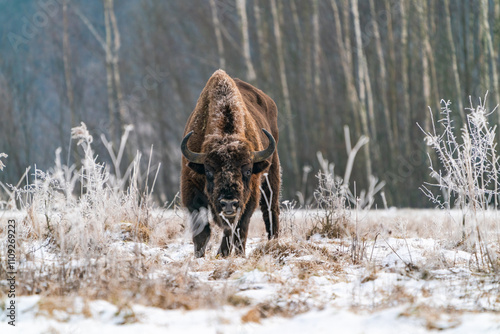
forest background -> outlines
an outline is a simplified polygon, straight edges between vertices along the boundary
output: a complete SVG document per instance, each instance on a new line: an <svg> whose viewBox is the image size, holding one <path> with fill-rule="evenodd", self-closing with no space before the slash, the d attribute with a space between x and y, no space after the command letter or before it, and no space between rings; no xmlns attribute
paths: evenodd
<svg viewBox="0 0 500 334"><path fill-rule="evenodd" d="M112 163L104 143L111 140L116 148L128 124L133 124L124 157L127 167L138 151L148 156L153 145L152 166L161 164L153 196L160 202L171 201L179 189L180 147L184 126L207 79L219 68L260 88L276 101L279 111L280 138L279 149L283 172L283 199L296 199L303 205L310 204L317 181L313 174L320 168L317 152L336 164L335 171L342 175L347 163L345 125L349 127L353 145L361 135L370 139L357 156L351 178L359 189L367 188L372 175L386 182L384 191L389 206L422 207L433 205L417 188L429 178L428 151L417 123L425 130L431 130L432 118L439 119L440 99L451 100L456 130L464 123L470 95L475 101L489 90L488 101L489 111L500 101L498 69L500 65L500 0L310 0L220 0L164 1L62 0L18 1L0 0L0 151L8 154L7 166L0 175L0 182L14 185L32 164L44 171L54 166L55 152L59 146L65 164L80 164L81 153L70 135L71 129L84 121L95 140L94 146L100 160ZM500 113L489 115L492 124L499 124Z"/></svg>

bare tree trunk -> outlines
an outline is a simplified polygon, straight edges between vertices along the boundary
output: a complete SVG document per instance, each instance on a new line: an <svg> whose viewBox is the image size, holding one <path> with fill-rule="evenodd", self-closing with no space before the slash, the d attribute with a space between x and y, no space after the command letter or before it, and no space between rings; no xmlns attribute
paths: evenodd
<svg viewBox="0 0 500 334"><path fill-rule="evenodd" d="M500 18L500 3L497 1L495 1L494 4L494 18L496 23L498 23L498 21Z"/></svg>
<svg viewBox="0 0 500 334"><path fill-rule="evenodd" d="M465 117L465 113L463 108L462 93L459 74L458 69L458 64L457 60L455 44L453 38L453 34L451 21L451 17L449 7L449 0L444 0L445 13L447 36L450 43L450 48L452 60L452 68L454 77L456 94L456 98L459 111L461 117L463 122L466 121Z"/></svg>
<svg viewBox="0 0 500 334"><path fill-rule="evenodd" d="M290 3L292 13L292 17L294 24L295 29L300 43L303 45L303 35L302 30L300 25L300 21L296 4L294 0L291 0Z"/></svg>
<svg viewBox="0 0 500 334"><path fill-rule="evenodd" d="M325 110L322 103L321 76L320 70L321 66L321 60L320 53L321 55L320 38L319 9L319 0L313 0L313 15L312 19L313 27L313 57L314 79L313 78L314 86L314 92L317 116L319 127L318 136L325 135L326 131L326 123Z"/></svg>
<svg viewBox="0 0 500 334"><path fill-rule="evenodd" d="M119 68L119 58L118 53L121 45L120 36L114 11L114 0L103 0L104 6L105 23L106 45L106 64L108 84L108 95L110 92L112 96L108 96L108 105L110 108L110 113L113 113L112 118L110 117L113 121L112 126L112 132L111 136L112 140L120 141L122 124L127 120L125 107L123 104L123 96ZM118 110L118 118L115 117L115 106Z"/></svg>
<svg viewBox="0 0 500 334"><path fill-rule="evenodd" d="M489 57L489 66L490 80L489 80L492 85L495 100L494 103L495 105L500 103L500 96L498 79L497 66L497 61L493 44L489 22L488 5L488 0L481 0L481 6L483 31L486 47L488 51ZM500 113L498 119L500 123Z"/></svg>
<svg viewBox="0 0 500 334"><path fill-rule="evenodd" d="M270 66L270 62L265 60L269 59L269 44L267 30L267 20L262 18L262 11L259 0L254 0L254 12L256 24L257 36L259 43L260 64L266 83L271 71Z"/></svg>
<svg viewBox="0 0 500 334"><path fill-rule="evenodd" d="M369 122L372 123L371 114L367 107L367 89L366 84L368 75L367 71L366 60L364 56L359 16L358 5L358 0L352 0L352 9L354 29L356 40L358 71L358 85L359 99L361 106L361 116L363 131L366 136L373 139L376 137L370 135ZM366 165L367 178L372 175L372 164L369 146L365 145Z"/></svg>
<svg viewBox="0 0 500 334"><path fill-rule="evenodd" d="M422 5L417 6L419 17L421 31L420 32L421 51L422 63L422 88L424 100L425 108L431 105L431 90L430 83L428 51L429 47L428 32L426 19L427 17L425 1L420 4ZM431 125L430 113L427 112L427 110L422 110L425 114L424 123L424 129L427 131L431 131L430 127Z"/></svg>
<svg viewBox="0 0 500 334"><path fill-rule="evenodd" d="M219 66L221 69L225 69L226 65L224 53L224 48L221 30L221 27L217 12L217 8L216 5L215 0L210 0L210 3L212 18L217 45L218 54L219 62Z"/></svg>
<svg viewBox="0 0 500 334"><path fill-rule="evenodd" d="M488 89L489 85L484 82L484 75L481 74L485 71L481 67L484 63L483 56L485 55L482 51L482 35L483 37L482 28L483 26L481 16L482 9L480 5L479 7L471 6L468 8L473 10L473 33L471 37L472 46L473 52L473 61L471 62L472 68L472 74L473 88L479 87L480 91L474 93L482 94L484 93L482 90Z"/></svg>
<svg viewBox="0 0 500 334"><path fill-rule="evenodd" d="M497 30L500 24L500 2L498 1L494 1L493 5L494 7L494 15L493 13L494 21L496 26L493 27L493 31L499 31ZM493 42L494 42L494 45L498 45L499 39L500 37L498 33L493 36L496 37Z"/></svg>
<svg viewBox="0 0 500 334"><path fill-rule="evenodd" d="M74 101L74 94L71 76L71 50L69 42L68 22L67 11L67 0L64 0L62 5L63 15L63 56L64 72L66 88L66 94L70 111L70 128L76 127L76 119ZM73 152L73 157L77 165L79 165L78 155L75 149ZM69 151L67 157L68 161L67 162L69 165L69 160L72 149L69 147Z"/></svg>
<svg viewBox="0 0 500 334"><path fill-rule="evenodd" d="M296 150L296 137L293 122L293 118L291 110L291 106L290 97L287 80L283 48L277 7L276 0L270 0L273 20L273 29L276 41L279 70L285 109L285 114L287 126L287 130L289 137L289 151L291 159L292 168L294 175L294 179L298 180L299 175L298 166L298 162Z"/></svg>
<svg viewBox="0 0 500 334"><path fill-rule="evenodd" d="M320 69L320 38L319 19L319 15L318 0L313 0L313 15L312 19L313 25L313 30L314 64L314 87L318 96L321 84Z"/></svg>
<svg viewBox="0 0 500 334"><path fill-rule="evenodd" d="M374 110L374 106L373 91L371 87L371 83L366 56L365 57L364 52L362 52L364 79L365 79L366 99L366 103L369 122L369 126L371 133L371 137L373 140L372 144L376 149L376 153L378 149L376 123Z"/></svg>
<svg viewBox="0 0 500 334"><path fill-rule="evenodd" d="M246 79L250 81L255 81L256 77L255 71L251 60L250 47L249 35L248 30L248 22L246 8L246 0L236 0L238 11L239 16L241 21L241 26L243 46L243 51L245 62L247 69L247 75Z"/></svg>
<svg viewBox="0 0 500 334"><path fill-rule="evenodd" d="M352 66L352 52L350 34L350 21L351 23L350 16L350 4L349 0L342 0L343 17L344 33L344 38L345 38L344 42L350 66Z"/></svg>
<svg viewBox="0 0 500 334"><path fill-rule="evenodd" d="M109 132L112 140L119 140L121 131L121 121L126 120L125 107L122 103L123 97L119 68L119 61L118 52L120 48L120 36L114 11L113 4L113 0L103 0L105 31L105 38L102 38L94 26L82 12L75 7L72 8L75 13L87 27L91 33L96 39L103 49L105 53L105 59L107 87L107 94L109 118ZM120 119L118 123L116 119L115 98L116 97Z"/></svg>
<svg viewBox="0 0 500 334"><path fill-rule="evenodd" d="M63 0L63 57L64 69L66 88L66 93L71 114L70 127L74 127L75 125L74 95L72 82L71 79L71 69L70 64L71 52L69 42L68 24L67 11L67 0Z"/></svg>
<svg viewBox="0 0 500 334"><path fill-rule="evenodd" d="M300 109L305 105L313 107L318 100L314 97L312 82L313 80L311 54L310 39L304 39L304 35L309 35L307 28L303 30L301 26L301 20L299 16L299 12L297 7L297 3L301 4L300 0L291 0L289 2L294 28L298 41L298 47L299 53L297 57L298 66L304 69L302 75L304 79L300 81L305 93L305 100L301 101ZM310 143L318 143L318 133L311 133L307 131L310 129L311 116L306 113L297 113L300 118L301 129L296 130L300 132L302 128L302 133L297 134L301 137L302 142L301 149L305 152L309 152L310 148ZM321 147L316 147L316 149L321 150Z"/></svg>
<svg viewBox="0 0 500 334"><path fill-rule="evenodd" d="M118 109L120 118L118 123L120 128L120 138L121 136L121 128L124 122L127 122L128 120L125 107L123 104L124 98L122 89L120 72L119 67L119 52L121 45L121 40L116 18L114 8L114 0L107 0L109 10L108 11L110 18L113 37L113 55L112 59L113 65L113 71L114 83L116 92L116 96L118 103Z"/></svg>
<svg viewBox="0 0 500 334"><path fill-rule="evenodd" d="M467 9L468 4L464 2L461 2L461 18L462 28L461 30L463 38L462 48L463 58L463 66L464 90L465 94L471 94L470 85L472 82L469 65L472 61L471 54L472 56L473 52L469 52L473 49L470 44L470 17L468 7Z"/></svg>
<svg viewBox="0 0 500 334"><path fill-rule="evenodd" d="M381 96L388 138L389 145L391 153L394 154L395 150L395 144L393 131L392 129L389 105L387 98L387 82L388 82L386 69L382 45L381 39L376 18L376 11L375 7L374 0L369 0L372 18L372 22L373 34L375 41L378 60L379 61Z"/></svg>
<svg viewBox="0 0 500 334"><path fill-rule="evenodd" d="M396 64L395 47L393 30L392 17L392 12L391 3L389 0L385 0L385 9L387 17L387 36L388 42L389 62L388 71L390 87L388 88L389 100L389 110L392 111L392 120L394 139L396 143L399 143L399 127L397 107L397 100L396 93L397 89L396 84Z"/></svg>
<svg viewBox="0 0 500 334"><path fill-rule="evenodd" d="M359 115L361 109L357 90L354 83L354 79L351 67L352 61L346 45L348 40L349 31L344 31L342 34L341 21L340 16L336 0L330 0L334 15L336 38L337 41L341 59L341 63L346 83L346 90L350 106L355 117L354 118L356 126L356 131L360 132L360 124L359 126L361 116ZM349 26L350 25L344 25L344 29ZM343 40L343 36L346 37L346 41Z"/></svg>
<svg viewBox="0 0 500 334"><path fill-rule="evenodd" d="M408 0L401 0L400 4L401 14L401 74L402 82L403 100L404 126L403 133L405 144L405 151L410 153L411 147L410 139L411 121L411 111L409 93L408 63Z"/></svg>
<svg viewBox="0 0 500 334"><path fill-rule="evenodd" d="M498 33L500 29L500 1L494 1L493 4L493 22L492 31L493 45L498 46L500 42L500 33ZM494 60L498 66L499 64L500 66L500 54L495 55L497 59ZM497 102L500 103L500 101Z"/></svg>
<svg viewBox="0 0 500 334"><path fill-rule="evenodd" d="M359 94L356 89L355 82L353 75L353 63L352 54L350 26L350 5L349 0L342 0L342 16L343 20L338 22L343 22L343 37L344 42L345 58L346 65L348 68L350 78L351 77L354 90L351 90L352 94L355 92L356 104L350 104L355 108L354 111L355 127L357 135L359 135L363 133L362 127L361 122L362 124L361 108L359 98ZM332 6L335 5L337 7L336 2L335 4L332 2L337 0L331 0Z"/></svg>
<svg viewBox="0 0 500 334"><path fill-rule="evenodd" d="M435 64L434 54L431 43L429 39L429 33L427 30L426 46L427 54L429 62L429 66L431 75L431 96L432 100L429 102L432 104L438 109L440 108L440 101L441 97L440 92L440 88L437 79L437 74Z"/></svg>
<svg viewBox="0 0 500 334"><path fill-rule="evenodd" d="M120 136L116 137L115 138L117 129L115 113L114 97L113 82L113 56L111 52L112 48L112 32L110 26L109 8L107 2L107 0L103 0L104 8L105 34L105 55L106 69L107 89L108 107L110 127L110 136L113 141Z"/></svg>
<svg viewBox="0 0 500 334"><path fill-rule="evenodd" d="M437 75L435 66L434 55L431 42L429 36L434 36L435 32L434 16L434 2L429 2L430 7L429 9L427 1L416 1L415 5L419 14L420 25L421 29L420 39L423 49L426 53L426 57L429 79L429 99L426 103L426 106L431 106L433 103L435 108L439 109L440 105L439 103L440 99L439 86L437 80ZM431 40L435 41L438 39L434 38Z"/></svg>

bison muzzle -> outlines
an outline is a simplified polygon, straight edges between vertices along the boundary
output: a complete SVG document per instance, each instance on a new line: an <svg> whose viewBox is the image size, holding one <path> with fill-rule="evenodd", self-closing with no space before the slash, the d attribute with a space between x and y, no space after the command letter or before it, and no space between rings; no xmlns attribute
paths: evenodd
<svg viewBox="0 0 500 334"><path fill-rule="evenodd" d="M183 157L181 173L181 194L182 202L189 212L195 253L196 257L203 257L211 234L210 215L213 222L225 231L218 253L223 256L230 255L233 247L238 254L244 255L250 218L260 201L260 204L269 240L278 236L279 222L280 165L276 147L278 139L277 109L273 100L263 92L249 84L238 79L233 79L221 70L217 70L211 77L201 93L195 108L187 121L181 146Z"/></svg>

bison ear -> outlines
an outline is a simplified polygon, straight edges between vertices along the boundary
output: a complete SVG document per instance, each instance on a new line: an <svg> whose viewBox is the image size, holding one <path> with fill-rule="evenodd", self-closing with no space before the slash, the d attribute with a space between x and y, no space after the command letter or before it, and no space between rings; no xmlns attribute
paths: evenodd
<svg viewBox="0 0 500 334"><path fill-rule="evenodd" d="M205 174L205 168L203 164L193 163L194 162L189 162L187 166L197 173L203 175Z"/></svg>
<svg viewBox="0 0 500 334"><path fill-rule="evenodd" d="M263 160L263 161L255 163L253 165L252 173L255 174L257 174L263 171L268 167L270 166L270 164L267 160Z"/></svg>

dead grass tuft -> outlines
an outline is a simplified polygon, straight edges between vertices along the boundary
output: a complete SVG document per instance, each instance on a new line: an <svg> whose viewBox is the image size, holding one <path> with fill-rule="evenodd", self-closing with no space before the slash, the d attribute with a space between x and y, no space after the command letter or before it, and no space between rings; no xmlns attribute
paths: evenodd
<svg viewBox="0 0 500 334"><path fill-rule="evenodd" d="M301 247L300 243L293 243L287 242L282 239L273 239L256 248L252 253L250 257L256 260L256 261L260 260L263 256L267 255L271 256L277 260L280 264L284 264L284 260L289 257L295 257L299 256L306 255L305 251L305 247Z"/></svg>
<svg viewBox="0 0 500 334"><path fill-rule="evenodd" d="M449 308L439 308L433 307L426 305L417 305L415 306L411 306L404 310L400 315L401 316L411 318L409 317L413 317L421 319L425 322L425 326L427 330L432 331L440 331L452 329L459 326L461 324L459 316L463 313Z"/></svg>
<svg viewBox="0 0 500 334"><path fill-rule="evenodd" d="M354 228L350 222L347 217L343 216L339 217L332 217L329 215L323 217L320 216L316 217L316 221L312 228L308 231L306 235L306 239L309 240L312 235L319 234L323 237L331 239L335 239L353 235L355 231Z"/></svg>
<svg viewBox="0 0 500 334"><path fill-rule="evenodd" d="M236 266L233 262L231 261L226 263L224 262L217 263L215 268L209 276L209 280L224 280L229 278L236 270Z"/></svg>
<svg viewBox="0 0 500 334"><path fill-rule="evenodd" d="M234 295L230 295L227 300L227 301L230 305L237 306L247 306L251 305L251 300L248 298L244 296L240 296L236 294Z"/></svg>
<svg viewBox="0 0 500 334"><path fill-rule="evenodd" d="M50 317L54 317L54 313L58 311L63 312L67 314L76 314L80 310L76 310L74 303L75 299L73 297L63 296L50 296L52 297L47 296L40 299L38 303L38 314L42 314Z"/></svg>
<svg viewBox="0 0 500 334"><path fill-rule="evenodd" d="M261 317L262 319L261 312L258 307L253 307L255 308L250 309L247 313L243 315L241 319L243 323L253 322L256 323L260 323Z"/></svg>
<svg viewBox="0 0 500 334"><path fill-rule="evenodd" d="M252 308L245 314L241 317L243 322L252 322L259 323L263 319L278 316L290 318L299 314L304 313L310 310L310 306L308 305L306 301L292 300L287 300L285 301L281 300L276 302L270 302L260 303Z"/></svg>

